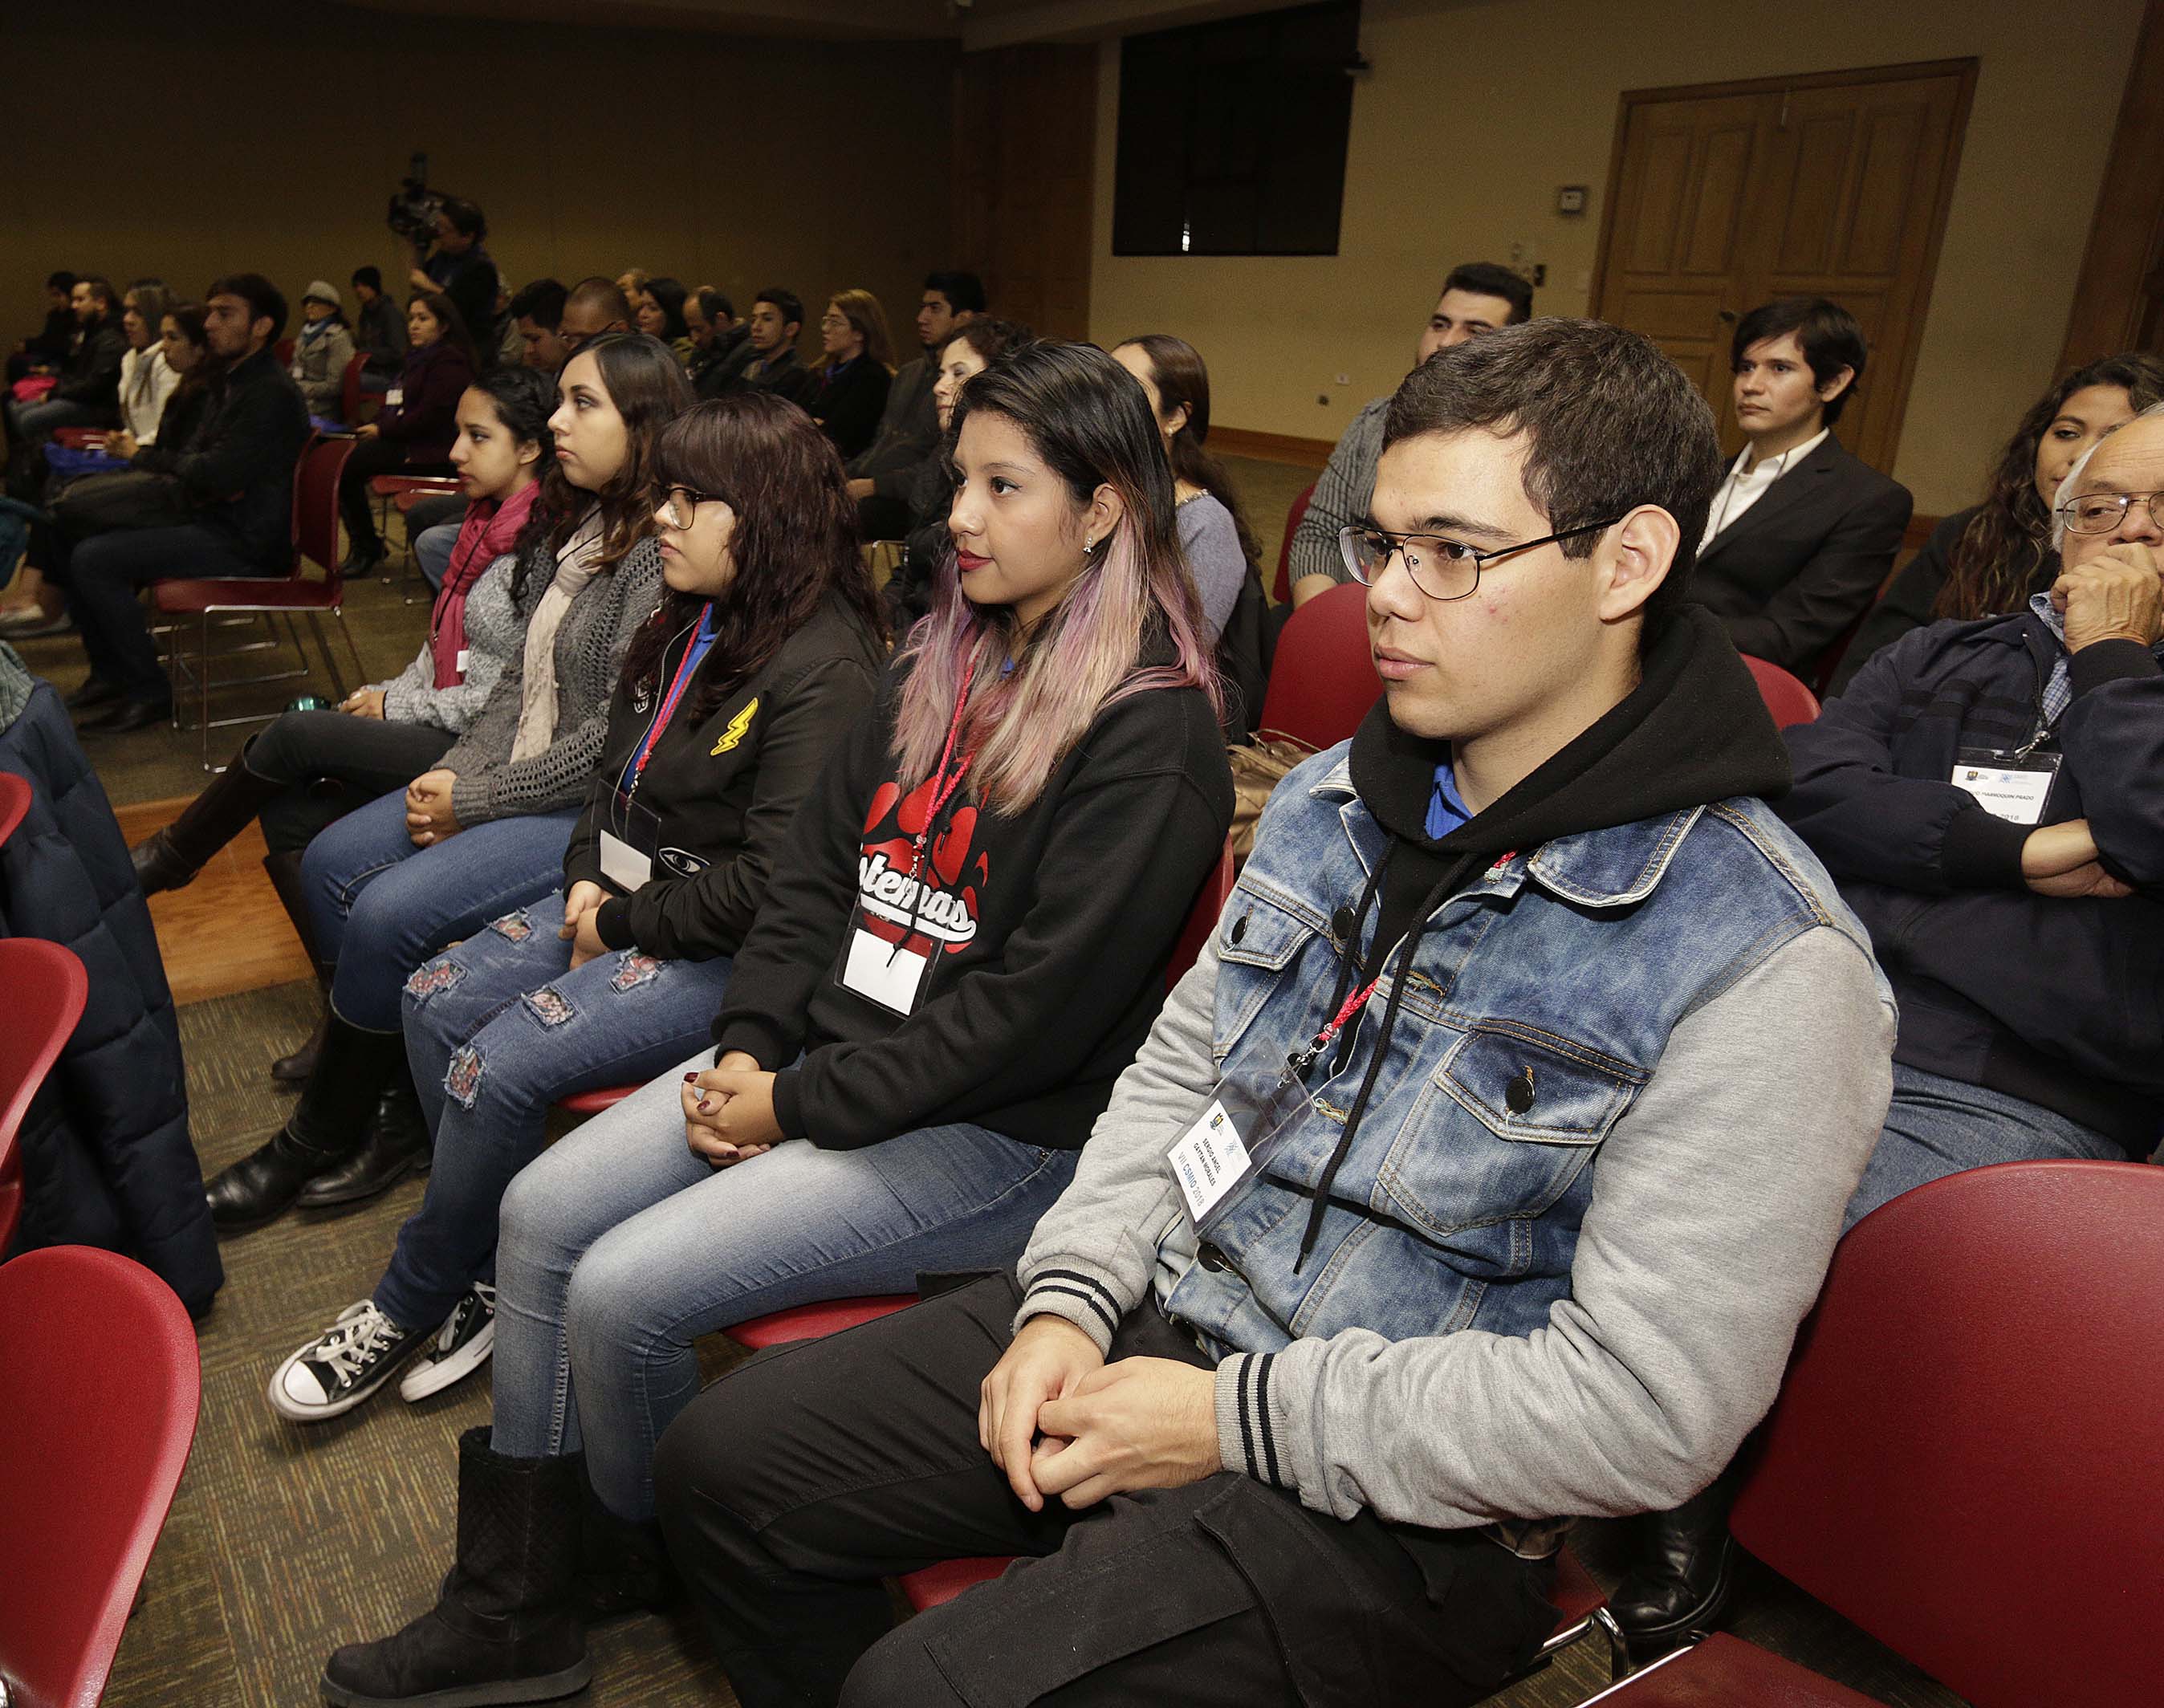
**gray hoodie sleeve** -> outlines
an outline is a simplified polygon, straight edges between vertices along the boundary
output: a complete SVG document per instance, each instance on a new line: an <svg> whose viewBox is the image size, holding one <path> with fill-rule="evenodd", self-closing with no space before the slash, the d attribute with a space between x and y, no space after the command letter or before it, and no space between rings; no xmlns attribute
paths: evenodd
<svg viewBox="0 0 2164 1708"><path fill-rule="evenodd" d="M1877 1139L1890 1096L1894 1013L1863 950L1840 931L1823 927L1799 935L1677 1026L1650 1085L1603 1146L1573 1266L1571 1296L1552 1307L1547 1326L1522 1338L1472 1330L1393 1343L1363 1329L1296 1341L1277 1354L1235 1354L1217 1369L1219 1448L1226 1467L1262 1475L1245 1443L1270 1437L1283 1484L1310 1506L1345 1518L1366 1507L1386 1519L1448 1529L1505 1519L1623 1513L1670 1508L1709 1484L1772 1404L1799 1322L1816 1298L1851 1195ZM1147 1289L1156 1235L1174 1213L1160 1159L1164 1143L1198 1111L1213 1079L1208 1032L1215 949L1180 985L1086 1148L1074 1184L1037 1228L1022 1264L1028 1290L1019 1317L1053 1311L1107 1341L1100 1311L1131 1309ZM1055 1270L1079 1276L1057 1294Z"/></svg>

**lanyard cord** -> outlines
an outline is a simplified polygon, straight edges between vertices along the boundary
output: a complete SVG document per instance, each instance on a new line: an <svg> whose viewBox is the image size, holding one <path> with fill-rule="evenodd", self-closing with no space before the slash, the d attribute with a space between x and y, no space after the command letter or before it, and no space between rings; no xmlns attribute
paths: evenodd
<svg viewBox="0 0 2164 1708"><path fill-rule="evenodd" d="M1391 859L1399 846L1397 838L1392 837L1369 875L1345 943L1340 946L1340 971L1330 1002L1334 1014L1304 1051L1296 1052L1288 1059L1291 1075L1302 1078L1347 1021L1371 996L1379 977L1351 996L1357 975L1361 930L1374 905Z"/></svg>
<svg viewBox="0 0 2164 1708"><path fill-rule="evenodd" d="M688 686L695 660L703 657L696 645L696 625L670 686L659 704L642 743L619 779L619 789L629 797L635 796L645 768L654 749L669 724L678 703ZM702 624L712 609L711 603L698 622Z"/></svg>
<svg viewBox="0 0 2164 1708"><path fill-rule="evenodd" d="M974 669L974 660L965 665L948 734L933 776L934 791L922 826L915 838L909 880L911 910L908 928L903 938L890 945L887 959L890 966L904 945L916 935L926 886L918 881L928 841L939 815L956 793L974 756L974 750L964 753L950 775L947 769L956 746L966 712Z"/></svg>

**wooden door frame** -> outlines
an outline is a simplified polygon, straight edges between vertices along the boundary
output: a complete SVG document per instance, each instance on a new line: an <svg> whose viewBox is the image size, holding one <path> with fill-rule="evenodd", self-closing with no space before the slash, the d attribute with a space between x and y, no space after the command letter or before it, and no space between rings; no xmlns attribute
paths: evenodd
<svg viewBox="0 0 2164 1708"><path fill-rule="evenodd" d="M1929 303L1956 184L1978 71L1978 59L1970 56L1783 76L1626 90L1620 97L1589 302L1589 313L1601 301L1605 287L1605 270L1616 218L1628 129L1635 108L1654 103L1764 94L1884 81L1953 76L1960 80L1922 262L1923 297L1913 318L1915 330L1897 372L1887 376L1873 371L1874 386L1890 381L1894 418L1887 462L1889 470L1898 455L1915 364L1928 322ZM2164 6L2164 0L2148 0L2152 14Z"/></svg>
<svg viewBox="0 0 2164 1708"><path fill-rule="evenodd" d="M2060 372L2133 346L2150 262L2164 235L2164 0L2148 0L2132 59L2074 296L2059 365Z"/></svg>

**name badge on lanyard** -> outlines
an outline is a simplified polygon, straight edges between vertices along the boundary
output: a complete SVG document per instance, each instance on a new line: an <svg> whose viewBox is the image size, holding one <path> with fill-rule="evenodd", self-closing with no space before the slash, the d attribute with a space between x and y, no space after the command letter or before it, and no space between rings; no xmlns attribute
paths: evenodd
<svg viewBox="0 0 2164 1708"><path fill-rule="evenodd" d="M598 843L603 877L624 893L633 892L652 880L654 859L661 845L659 815L637 800L637 791L648 761L687 688L703 650L695 642L688 646L637 750L604 804L605 816Z"/></svg>
<svg viewBox="0 0 2164 1708"><path fill-rule="evenodd" d="M2040 825L2063 755L2056 752L2016 753L1966 749L1960 750L1949 777L1993 815L2020 825Z"/></svg>

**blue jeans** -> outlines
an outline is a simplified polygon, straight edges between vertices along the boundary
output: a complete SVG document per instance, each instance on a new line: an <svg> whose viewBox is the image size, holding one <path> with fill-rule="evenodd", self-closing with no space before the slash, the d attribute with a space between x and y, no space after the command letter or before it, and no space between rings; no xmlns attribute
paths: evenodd
<svg viewBox="0 0 2164 1708"><path fill-rule="evenodd" d="M414 557L423 575L432 589L441 590L462 523L456 522L427 528L412 537L412 544Z"/></svg>
<svg viewBox="0 0 2164 1708"><path fill-rule="evenodd" d="M1999 1092L1913 1069L1896 1061L1893 1066L1894 1095L1880 1138L1845 1214L1844 1232L1878 1206L1908 1190L1954 1173L2002 1162L2061 1159L2125 1161L2128 1154L2123 1144L2044 1107Z"/></svg>
<svg viewBox="0 0 2164 1708"><path fill-rule="evenodd" d="M401 1227L395 1256L373 1294L376 1304L397 1322L421 1328L442 1321L472 1282L493 1279L498 1205L512 1178L541 1151L549 1106L570 1092L649 1080L706 1039L727 980L731 959L663 960L634 951L609 951L571 970L570 944L559 937L564 897L555 891L492 922L416 971L405 985L403 1013L407 1054L436 1145L423 1205Z"/></svg>
<svg viewBox="0 0 2164 1708"><path fill-rule="evenodd" d="M470 936L489 921L546 894L561 880L562 861L575 816L569 812L517 817L484 822L424 849L415 847L407 835L402 791L383 796L343 817L315 838L302 858L302 876L318 954L336 965L329 1002L340 1018L366 1031L394 1032L400 1028L400 991L408 973L450 941Z"/></svg>
<svg viewBox="0 0 2164 1708"><path fill-rule="evenodd" d="M652 1461L658 1437L697 1391L696 1337L769 1312L833 1298L913 1290L919 1273L995 1270L1015 1264L1032 1228L1072 1179L1078 1153L1042 1149L965 1123L918 1130L859 1149L825 1151L801 1140L719 1170L687 1148L679 1096L684 1073L712 1065L712 1050L701 1049L543 1154L513 1180L502 1201L494 1381L494 1449L520 1458L586 1453L587 1475L607 1507L626 1520L653 1515Z"/></svg>

